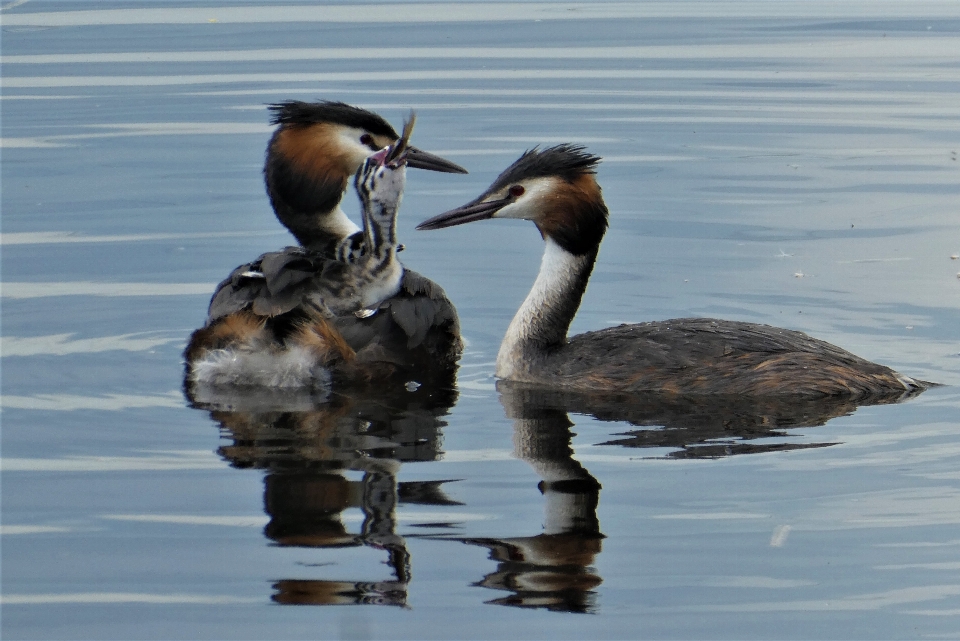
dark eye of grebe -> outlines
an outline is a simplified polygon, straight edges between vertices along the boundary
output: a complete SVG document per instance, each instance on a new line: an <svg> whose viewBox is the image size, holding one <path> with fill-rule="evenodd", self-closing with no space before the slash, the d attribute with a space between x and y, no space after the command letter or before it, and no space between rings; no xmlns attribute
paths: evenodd
<svg viewBox="0 0 960 641"><path fill-rule="evenodd" d="M509 190L509 195L514 198L517 198L521 196L525 193L525 188L520 185L512 185Z"/></svg>
<svg viewBox="0 0 960 641"><path fill-rule="evenodd" d="M360 138L360 142L375 151L379 149L375 144L371 135L367 134L363 134Z"/></svg>

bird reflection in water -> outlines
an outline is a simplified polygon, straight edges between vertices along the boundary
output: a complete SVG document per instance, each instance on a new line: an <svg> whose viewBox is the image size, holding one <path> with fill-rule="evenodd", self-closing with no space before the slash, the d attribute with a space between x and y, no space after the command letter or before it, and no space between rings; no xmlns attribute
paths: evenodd
<svg viewBox="0 0 960 641"><path fill-rule="evenodd" d="M669 448L666 459L715 458L741 454L768 453L836 445L832 442L790 441L790 428L823 426L831 419L853 413L859 405L893 403L904 398L853 400L841 397L826 397L815 400L788 398L743 399L738 397L584 393L552 390L501 379L497 387L507 416L514 421L514 455L528 463L541 478L539 488L546 502L543 532L534 536L495 538L452 538L463 543L487 548L498 567L474 585L512 593L487 603L568 612L590 613L598 609L596 588L603 582L593 565L601 550L602 535L597 514L601 485L573 456L570 412L605 421L628 423L638 427L599 444L635 448Z"/></svg>
<svg viewBox="0 0 960 641"><path fill-rule="evenodd" d="M405 538L397 532L396 510L402 504L442 506L459 505L442 490L445 481L397 482L397 472L404 461L437 461L444 418L457 399L453 384L440 387L425 385L412 391L401 388L375 395L368 391L313 397L307 392L282 394L251 389L237 392L202 390L201 397L188 388L187 393L195 407L207 410L229 442L217 452L234 467L266 470L264 505L270 520L263 533L277 545L310 548L368 547L385 554L392 576L375 580L349 581L286 579L273 583L273 601L284 604L380 604L405 606L411 577L411 561ZM853 413L860 404L894 402L898 400L825 397L814 401L791 398L684 397L667 395L613 394L547 390L516 382L499 381L500 401L514 425L514 453L538 474L545 507L544 527L538 534L488 538L436 535L422 537L436 541L454 541L486 548L497 567L474 585L509 593L487 603L555 611L587 613L598 610L598 589L603 581L595 567L604 539L597 514L601 484L573 455L570 413L632 427L596 444L651 450L652 455L675 459L710 458L831 446L834 442L813 440L789 431L793 428L820 426L837 417ZM349 508L359 508L365 517L358 532L348 531L341 514ZM347 479L347 472L361 473L361 481ZM431 527L445 527L454 523L430 523Z"/></svg>
<svg viewBox="0 0 960 641"><path fill-rule="evenodd" d="M592 565L601 548L602 535L596 513L601 485L573 456L571 423L565 410L536 402L536 392L515 394L512 388L500 381L501 400L508 416L514 423L514 454L530 465L541 478L539 488L545 499L545 515L543 532L533 536L501 538L464 538L456 540L490 549L490 559L499 562L496 571L486 575L476 586L509 591L511 595L487 602L493 604L571 612L589 612L594 609L596 596L594 590L602 581Z"/></svg>
<svg viewBox="0 0 960 641"><path fill-rule="evenodd" d="M446 496L441 486L447 481L397 482L397 474L403 462L437 460L443 418L457 398L451 389L422 386L414 391L401 390L375 396L359 394L313 398L307 393L258 395L255 390L211 396L208 389L202 399L190 396L195 407L208 410L227 441L217 452L234 467L266 470L263 507L270 519L264 530L265 536L279 546L314 548L368 547L385 553L392 577L386 579L354 581L285 579L274 582L272 600L282 604L319 605L374 604L405 606L412 567L405 539L396 532L396 511L399 504L442 506L460 505ZM358 532L349 532L342 519L342 513L349 508L360 508L364 519ZM347 472L361 473L361 481L347 479Z"/></svg>
<svg viewBox="0 0 960 641"><path fill-rule="evenodd" d="M822 426L832 419L851 414L860 406L899 403L914 395L860 399L838 396L829 396L813 399L795 397L685 396L662 394L626 394L546 390L515 382L501 381L497 386L504 398L521 398L527 407L561 411L590 416L601 421L627 423L636 428L615 434L618 438L601 442L596 445L616 445L632 448L662 448L670 450L662 455L671 459L716 458L740 454L764 453L831 446L838 443L801 441L789 429Z"/></svg>

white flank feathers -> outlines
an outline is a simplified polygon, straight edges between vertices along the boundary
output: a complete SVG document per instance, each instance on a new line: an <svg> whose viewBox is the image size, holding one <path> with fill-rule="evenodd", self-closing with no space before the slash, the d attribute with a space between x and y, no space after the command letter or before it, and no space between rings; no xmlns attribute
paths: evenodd
<svg viewBox="0 0 960 641"><path fill-rule="evenodd" d="M196 383L214 386L261 386L277 388L330 388L330 372L316 364L315 356L308 350L301 347L292 347L281 351L254 351L247 349L220 349L210 351L192 365L191 378Z"/></svg>

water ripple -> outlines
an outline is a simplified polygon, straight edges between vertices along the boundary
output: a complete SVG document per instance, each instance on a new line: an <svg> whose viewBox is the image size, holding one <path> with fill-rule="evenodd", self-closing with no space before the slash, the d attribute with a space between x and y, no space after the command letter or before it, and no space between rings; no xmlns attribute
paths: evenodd
<svg viewBox="0 0 960 641"><path fill-rule="evenodd" d="M0 285L0 297L11 299L27 299L60 296L93 296L116 297L210 295L216 287L216 283L136 283L132 282L120 283L85 281L75 281L71 282L5 282Z"/></svg>

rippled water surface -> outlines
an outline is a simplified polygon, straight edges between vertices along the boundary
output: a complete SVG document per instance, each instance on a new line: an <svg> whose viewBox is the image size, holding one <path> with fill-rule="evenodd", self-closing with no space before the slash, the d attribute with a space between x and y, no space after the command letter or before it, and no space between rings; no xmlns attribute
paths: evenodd
<svg viewBox="0 0 960 641"><path fill-rule="evenodd" d="M2 4L2 635L11 638L960 638L960 259L960 6L952 2L718 2L389 4L246 3L18 2ZM332 399L247 398L232 411L190 407L181 390L181 351L191 330L202 323L211 290L233 267L293 241L272 215L260 178L271 101L338 99L379 111L397 125L412 107L419 115L416 144L469 167L470 176L410 172L400 223L404 263L439 282L458 307L467 344L456 389ZM774 324L810 333L913 376L946 384L901 404L707 402L691 405L654 398L580 398L494 385L493 362L502 333L536 274L542 244L532 224L500 220L435 232L414 232L416 222L470 200L527 147L578 142L605 158L598 173L613 219L574 331L680 316L711 316Z"/></svg>

